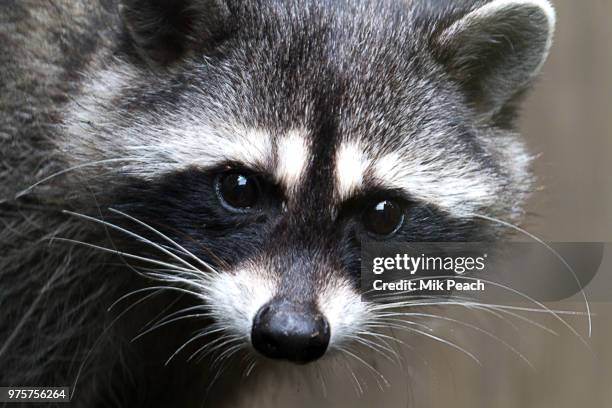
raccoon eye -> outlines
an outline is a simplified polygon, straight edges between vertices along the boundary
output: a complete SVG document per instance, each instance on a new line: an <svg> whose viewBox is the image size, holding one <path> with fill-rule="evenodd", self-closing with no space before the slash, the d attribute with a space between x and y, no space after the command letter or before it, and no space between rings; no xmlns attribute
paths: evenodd
<svg viewBox="0 0 612 408"><path fill-rule="evenodd" d="M260 189L257 181L255 177L249 175L238 173L224 173L217 178L216 185L217 194L222 204L232 210L239 210L243 211L253 207L258 203Z"/></svg>
<svg viewBox="0 0 612 408"><path fill-rule="evenodd" d="M382 236L388 236L396 232L402 225L404 218L402 207L397 202L389 200L384 200L377 203L366 210L363 215L363 223L368 232Z"/></svg>

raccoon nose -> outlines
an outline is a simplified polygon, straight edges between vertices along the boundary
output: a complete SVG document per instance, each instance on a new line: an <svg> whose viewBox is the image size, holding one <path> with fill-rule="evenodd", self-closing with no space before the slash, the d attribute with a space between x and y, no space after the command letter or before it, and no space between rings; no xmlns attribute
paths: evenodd
<svg viewBox="0 0 612 408"><path fill-rule="evenodd" d="M254 348L264 356L275 359L283 359L302 364L313 361L323 356L327 348L330 337L330 329L327 320L314 306L299 304L284 300L273 300L260 308L254 319L251 334L251 341Z"/></svg>

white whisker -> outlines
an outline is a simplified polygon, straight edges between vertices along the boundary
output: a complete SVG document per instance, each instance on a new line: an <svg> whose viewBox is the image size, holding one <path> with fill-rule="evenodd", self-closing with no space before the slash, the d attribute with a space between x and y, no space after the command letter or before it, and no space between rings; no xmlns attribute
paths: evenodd
<svg viewBox="0 0 612 408"><path fill-rule="evenodd" d="M214 329L210 328L206 329L192 337L180 346L168 359L165 363L166 367L172 360L177 355L190 344L197 340L202 338L208 335L224 330L223 328L218 328Z"/></svg>
<svg viewBox="0 0 612 408"><path fill-rule="evenodd" d="M500 343L506 347L512 352L528 364L531 369L535 369L531 362L520 352L514 347L508 343L504 340L490 332L483 329L475 325L455 319L438 315L433 314L421 313L397 313L394 315L400 316L421 317L425 317L447 321L466 327L479 332L491 338Z"/></svg>
<svg viewBox="0 0 612 408"><path fill-rule="evenodd" d="M112 253L120 256L142 261L170 268L174 268L186 272L191 272L190 270L184 269L175 265L165 262L128 253L116 250L85 242L66 238L61 238L55 237L50 239L50 241L60 241L67 242L84 246L100 250L104 252Z"/></svg>
<svg viewBox="0 0 612 408"><path fill-rule="evenodd" d="M588 336L591 337L592 333L592 322L590 306L584 289L574 270L560 254L541 239L533 234L519 227L505 221L496 218L478 214L470 214L470 216L494 222L512 229L521 233L534 240L543 246L559 259L563 264L571 273L576 283L580 289L585 305L588 318Z"/></svg>
<svg viewBox="0 0 612 408"><path fill-rule="evenodd" d="M210 264L202 260L198 257L170 238L166 235L162 233L148 224L136 218L118 210L109 207L109 211L110 211L123 216L143 226L161 237L173 245L179 250L190 257L213 273L219 274L219 272L213 268Z"/></svg>
<svg viewBox="0 0 612 408"><path fill-rule="evenodd" d="M54 178L70 172L76 170L97 165L116 162L139 161L138 159L134 158L116 158L112 159L108 159L96 161L89 162L77 165L71 167L54 173L42 179L16 194L15 199L17 199L31 192L35 188L40 185Z"/></svg>
<svg viewBox="0 0 612 408"><path fill-rule="evenodd" d="M144 237L126 229L109 222L102 220L86 215L65 210L63 212L77 217L101 224L116 230L133 237L140 241L148 244L173 258L186 266L195 272L202 272L191 264L162 246Z"/></svg>

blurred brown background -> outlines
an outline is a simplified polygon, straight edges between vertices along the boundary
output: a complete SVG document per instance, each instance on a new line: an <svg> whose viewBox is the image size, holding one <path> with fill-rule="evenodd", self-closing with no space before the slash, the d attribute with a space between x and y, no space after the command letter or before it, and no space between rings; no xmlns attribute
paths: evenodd
<svg viewBox="0 0 612 408"><path fill-rule="evenodd" d="M538 85L524 107L522 131L532 152L542 154L533 166L543 189L532 198L529 209L533 214L524 225L528 230L551 241L599 241L612 242L612 23L612 0L553 0L557 13L556 39ZM591 351L566 330L559 330L559 336L555 337L536 329L521 333L519 343L537 370L530 374L514 369L515 364L507 362L509 355L499 361L500 369L479 374L495 382L496 403L483 405L477 396L466 397L453 407L544 407L571 408L612 407L612 297L594 296L593 336L588 340ZM612 254L608 253L599 274L612 273ZM581 334L587 334L583 318L568 319ZM606 280L599 276L591 285ZM504 331L495 332L501 337ZM575 305L575 310L580 310L580 305Z"/></svg>
<svg viewBox="0 0 612 408"><path fill-rule="evenodd" d="M555 240L593 240L612 241L612 23L612 2L608 0L554 0L557 12L557 24L556 39L538 84L524 108L522 131L533 153L542 153L534 167L542 185L546 188L532 200L531 210L540 216L529 223L530 231L541 233Z"/></svg>

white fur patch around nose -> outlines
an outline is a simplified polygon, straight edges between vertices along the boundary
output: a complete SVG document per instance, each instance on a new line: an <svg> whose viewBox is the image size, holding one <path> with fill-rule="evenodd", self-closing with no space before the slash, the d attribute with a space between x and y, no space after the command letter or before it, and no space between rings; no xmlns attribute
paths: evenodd
<svg viewBox="0 0 612 408"><path fill-rule="evenodd" d="M318 305L321 312L327 319L329 323L331 334L329 345L330 350L339 348L345 343L350 341L357 333L363 329L371 317L371 313L367 303L362 301L361 296L353 289L349 283L341 279L336 279L329 282L320 292L318 298Z"/></svg>
<svg viewBox="0 0 612 408"><path fill-rule="evenodd" d="M233 273L225 272L210 278L206 292L202 296L210 308L215 319L221 327L230 332L249 341L254 317L262 306L272 299L276 291L276 284L273 279L268 278L262 271L258 271L256 267L246 265Z"/></svg>

